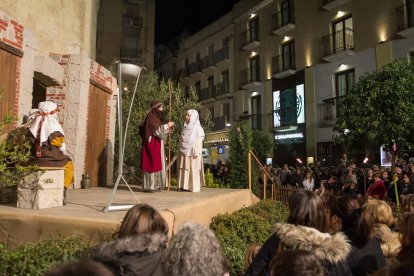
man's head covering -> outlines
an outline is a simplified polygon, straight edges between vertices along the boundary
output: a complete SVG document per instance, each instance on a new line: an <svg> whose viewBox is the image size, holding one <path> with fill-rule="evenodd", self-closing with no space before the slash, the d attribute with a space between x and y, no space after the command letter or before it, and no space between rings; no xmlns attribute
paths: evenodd
<svg viewBox="0 0 414 276"><path fill-rule="evenodd" d="M162 113L163 112L159 111L159 107L162 105L162 101L154 101L152 102L151 103L151 109L148 111L146 116L143 122L141 123L140 128L141 137L143 140L143 142L148 140L148 139L161 125L161 117Z"/></svg>
<svg viewBox="0 0 414 276"><path fill-rule="evenodd" d="M205 135L203 128L200 126L199 115L197 111L193 109L187 111L188 114L189 112L190 118L189 123L185 122L184 125L180 139L180 149L181 153L187 156L191 156L192 154L192 149L197 137L201 137L203 140Z"/></svg>
<svg viewBox="0 0 414 276"><path fill-rule="evenodd" d="M38 157L42 157L41 156L40 148L42 143L46 141L51 134L57 131L64 135L63 129L61 125L57 119L58 106L54 102L50 101L39 102L38 111L34 113L34 120L32 124L29 129L32 134L36 140L36 152Z"/></svg>

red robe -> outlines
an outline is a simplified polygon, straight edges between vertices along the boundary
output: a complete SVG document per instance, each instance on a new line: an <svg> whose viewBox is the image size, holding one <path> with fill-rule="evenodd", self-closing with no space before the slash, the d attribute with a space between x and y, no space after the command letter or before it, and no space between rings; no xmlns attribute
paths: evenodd
<svg viewBox="0 0 414 276"><path fill-rule="evenodd" d="M144 143L142 148L141 159L141 170L148 173L159 172L163 169L162 168L161 143L161 139L153 135L151 137L151 141L150 143L148 138Z"/></svg>

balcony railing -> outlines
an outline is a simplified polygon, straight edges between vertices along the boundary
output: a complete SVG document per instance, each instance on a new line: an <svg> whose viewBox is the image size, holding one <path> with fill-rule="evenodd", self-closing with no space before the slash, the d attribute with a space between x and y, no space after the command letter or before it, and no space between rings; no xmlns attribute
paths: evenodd
<svg viewBox="0 0 414 276"><path fill-rule="evenodd" d="M190 74L194 74L202 71L202 66L201 59L199 62L195 62L190 64Z"/></svg>
<svg viewBox="0 0 414 276"><path fill-rule="evenodd" d="M290 54L280 55L272 58L272 74L276 74L289 70L296 70L295 61L295 54L294 52Z"/></svg>
<svg viewBox="0 0 414 276"><path fill-rule="evenodd" d="M198 96L200 101L206 101L204 100L214 99L215 97L215 87L206 87L208 88L201 89Z"/></svg>
<svg viewBox="0 0 414 276"><path fill-rule="evenodd" d="M120 55L122 59L127 59L142 60L142 49L131 48L127 48L125 47L120 49Z"/></svg>
<svg viewBox="0 0 414 276"><path fill-rule="evenodd" d="M214 54L214 59L215 63L217 63L224 60L228 60L229 58L229 47L227 47L216 51Z"/></svg>
<svg viewBox="0 0 414 276"><path fill-rule="evenodd" d="M225 129L226 125L224 124L226 124L225 117L217 117L212 119L214 126L213 124L212 131L222 130Z"/></svg>
<svg viewBox="0 0 414 276"><path fill-rule="evenodd" d="M278 12L274 15L275 17L275 24L274 29L279 29L289 24L295 24L294 11L294 9L292 8L286 8Z"/></svg>
<svg viewBox="0 0 414 276"><path fill-rule="evenodd" d="M215 66L214 54L210 54L212 55L205 56L202 60L202 64L203 64L202 68L204 69L212 66Z"/></svg>
<svg viewBox="0 0 414 276"><path fill-rule="evenodd" d="M240 81L241 85L244 85L256 82L260 82L260 72L258 72L258 70L247 69L240 71Z"/></svg>
<svg viewBox="0 0 414 276"><path fill-rule="evenodd" d="M253 30L247 29L247 30L241 33L240 38L241 36L242 48L244 48L248 46L248 45L252 44L252 46L255 46L260 44L260 39L258 30Z"/></svg>
<svg viewBox="0 0 414 276"><path fill-rule="evenodd" d="M323 56L328 56L334 54L340 53L349 50L353 50L354 48L354 37L353 30L348 28L343 29L345 30L341 30L331 34L324 36L321 40L322 48L322 52Z"/></svg>
<svg viewBox="0 0 414 276"><path fill-rule="evenodd" d="M229 86L229 82L223 82L219 84L217 84L216 96L218 96L216 97L223 95L229 94L230 93Z"/></svg>
<svg viewBox="0 0 414 276"><path fill-rule="evenodd" d="M414 4L410 5L408 5L404 4L396 8L396 24L397 32L403 31L403 30L414 27Z"/></svg>
<svg viewBox="0 0 414 276"><path fill-rule="evenodd" d="M143 22L143 21L142 17L136 16L127 15L123 15L123 26L127 27L136 28L142 28Z"/></svg>
<svg viewBox="0 0 414 276"><path fill-rule="evenodd" d="M337 118L338 104L338 103L342 97L338 97L334 98L330 98L323 100L323 102L318 105L318 111L319 123L320 127L328 127L333 126Z"/></svg>

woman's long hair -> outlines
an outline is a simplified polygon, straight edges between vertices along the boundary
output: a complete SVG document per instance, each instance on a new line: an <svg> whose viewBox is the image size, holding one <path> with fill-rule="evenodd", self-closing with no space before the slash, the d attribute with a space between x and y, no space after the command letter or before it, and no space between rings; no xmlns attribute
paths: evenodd
<svg viewBox="0 0 414 276"><path fill-rule="evenodd" d="M328 227L327 220L323 203L320 197L316 196L312 191L302 190L295 190L290 197L288 203L289 208L290 212L286 222L296 225L300 225L314 228L322 232L328 232Z"/></svg>
<svg viewBox="0 0 414 276"><path fill-rule="evenodd" d="M397 259L402 262L409 261L413 261L414 263L414 212L407 212L402 215L399 225L401 236L401 247L400 251L397 255Z"/></svg>
<svg viewBox="0 0 414 276"><path fill-rule="evenodd" d="M161 233L168 234L168 224L158 211L152 207L146 204L138 204L129 209L124 218L118 233L118 238L123 238L136 235L152 234L157 233Z"/></svg>
<svg viewBox="0 0 414 276"><path fill-rule="evenodd" d="M329 204L329 211L331 217L335 215L341 220L342 227L341 231L349 238L352 244L359 248L364 247L369 241L372 237L373 233L373 220L369 213L363 210L360 205L356 197L348 196L340 196L332 199Z"/></svg>

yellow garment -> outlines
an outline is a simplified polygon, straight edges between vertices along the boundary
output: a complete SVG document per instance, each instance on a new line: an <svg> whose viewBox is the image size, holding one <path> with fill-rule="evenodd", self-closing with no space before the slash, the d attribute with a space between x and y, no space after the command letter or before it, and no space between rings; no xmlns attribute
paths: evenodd
<svg viewBox="0 0 414 276"><path fill-rule="evenodd" d="M52 145L57 147L60 148L64 142L64 137L62 136L58 137L55 137L57 138L53 139L51 143Z"/></svg>
<svg viewBox="0 0 414 276"><path fill-rule="evenodd" d="M72 161L68 161L65 165L64 167L65 171L64 176L64 187L68 189L70 186L74 181L74 168L73 163Z"/></svg>

